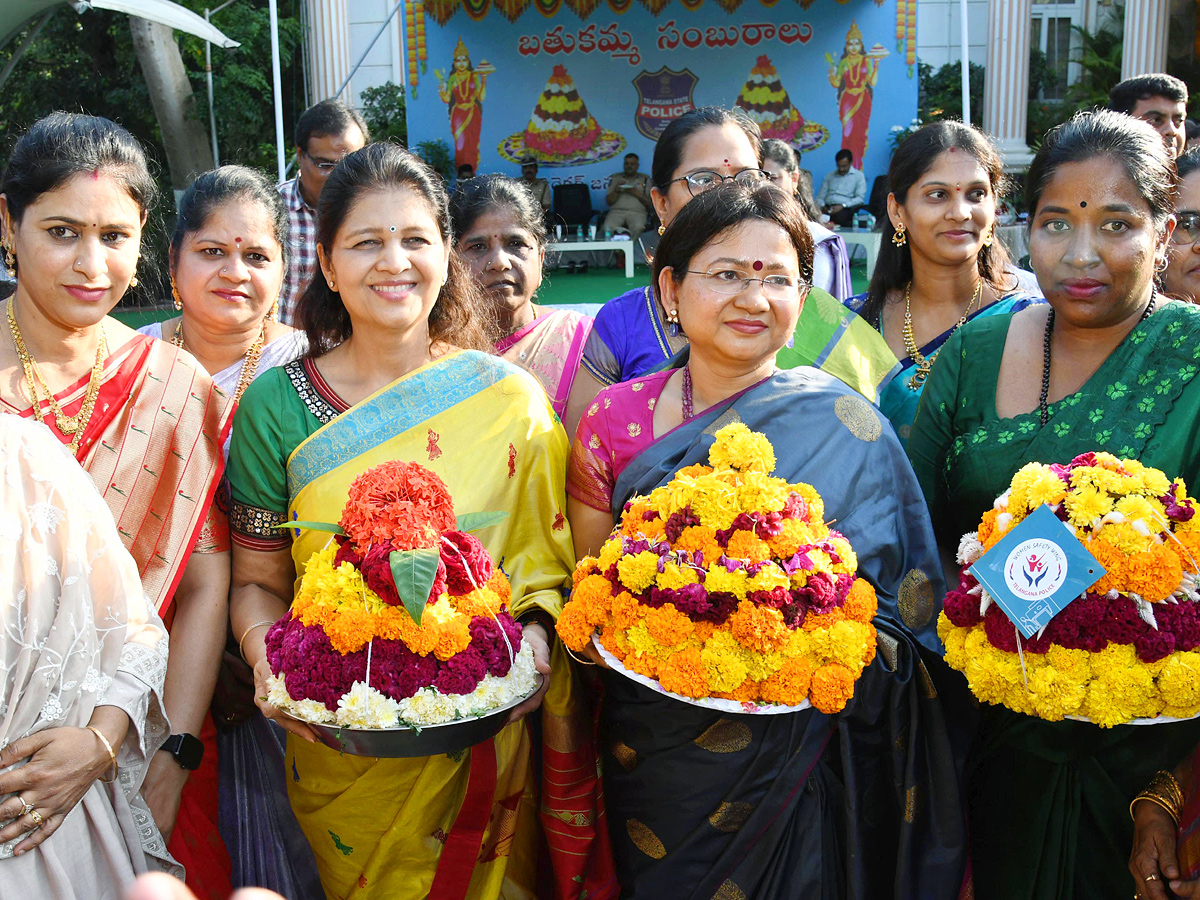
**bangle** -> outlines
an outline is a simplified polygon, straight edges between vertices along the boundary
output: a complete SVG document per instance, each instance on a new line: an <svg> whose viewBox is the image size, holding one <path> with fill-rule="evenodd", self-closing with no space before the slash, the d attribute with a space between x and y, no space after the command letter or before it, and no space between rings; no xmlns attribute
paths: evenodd
<svg viewBox="0 0 1200 900"><path fill-rule="evenodd" d="M239 653L244 661L248 662L245 657L244 650L244 641L251 631L262 626L270 626L276 623L271 620L264 620L255 623L245 629L241 637L238 642Z"/></svg>
<svg viewBox="0 0 1200 900"><path fill-rule="evenodd" d="M1163 770L1156 773L1146 788L1135 797L1130 806L1130 813L1132 817L1137 801L1144 800L1156 804L1168 813L1178 827L1182 808L1184 804L1184 798L1182 790L1176 778L1171 772Z"/></svg>
<svg viewBox="0 0 1200 900"><path fill-rule="evenodd" d="M1130 808L1130 814L1132 819L1134 816L1134 809L1137 803L1141 801L1150 802L1162 808L1173 820L1177 829L1179 825L1179 819L1177 811L1170 806L1164 799L1154 794L1147 792L1143 792L1136 797L1131 803Z"/></svg>
<svg viewBox="0 0 1200 900"><path fill-rule="evenodd" d="M102 732L94 726L89 725L85 728L92 732L100 741L110 757L110 764L112 771L112 777L107 779L102 777L100 780L105 783L111 783L116 780L118 772L118 766L115 752L110 742Z"/></svg>

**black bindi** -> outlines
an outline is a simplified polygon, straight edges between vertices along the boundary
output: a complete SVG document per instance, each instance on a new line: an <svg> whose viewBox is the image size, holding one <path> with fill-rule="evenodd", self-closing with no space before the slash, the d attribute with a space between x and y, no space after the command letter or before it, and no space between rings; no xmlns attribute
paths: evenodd
<svg viewBox="0 0 1200 900"><path fill-rule="evenodd" d="M1086 208L1087 206L1087 202L1085 201L1081 201L1080 204L1080 208Z"/></svg>

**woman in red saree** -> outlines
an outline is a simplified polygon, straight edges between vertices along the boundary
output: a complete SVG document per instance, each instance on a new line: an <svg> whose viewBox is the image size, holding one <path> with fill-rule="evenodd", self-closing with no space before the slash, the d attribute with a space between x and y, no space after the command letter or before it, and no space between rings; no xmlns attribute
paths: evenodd
<svg viewBox="0 0 1200 900"><path fill-rule="evenodd" d="M484 60L476 70L471 64L468 52L460 38L455 48L452 71L447 81L442 81L439 69L439 97L447 104L454 143L456 168L468 165L477 171L479 164L479 143L482 113L482 102L485 97L487 78L495 69Z"/></svg>
<svg viewBox="0 0 1200 900"><path fill-rule="evenodd" d="M228 530L211 502L223 468L222 445L230 425L233 404L192 357L170 345L135 333L108 315L135 277L141 232L155 188L141 148L128 132L106 119L57 112L39 121L17 142L0 185L5 264L18 280L6 309L7 335L0 338L0 412L42 421L87 470L109 506L122 539L137 564L143 588L174 636L165 685L165 705L180 748L178 755L160 749L151 762L141 791L174 857L186 867L189 885L202 897L225 897L229 892L229 860L217 831L215 730L208 712L226 630L229 577ZM208 751L197 761L196 737L209 743Z"/></svg>
<svg viewBox="0 0 1200 900"><path fill-rule="evenodd" d="M831 58L827 55L831 65L830 84L837 89L839 116L842 123L842 135L841 148L849 150L854 154L854 163L861 169L867 144L869 122L871 114L873 90L878 78L878 59L864 54L861 32L856 23L852 23L841 59L834 65Z"/></svg>

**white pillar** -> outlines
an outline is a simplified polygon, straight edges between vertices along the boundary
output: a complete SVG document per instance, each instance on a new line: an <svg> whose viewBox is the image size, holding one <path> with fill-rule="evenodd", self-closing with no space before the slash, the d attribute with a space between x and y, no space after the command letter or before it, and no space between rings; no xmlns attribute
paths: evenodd
<svg viewBox="0 0 1200 900"><path fill-rule="evenodd" d="M334 95L349 72L351 66L348 0L308 0L308 12L311 67L310 88L312 94L309 100L310 104L327 99L334 99ZM348 86L343 100L353 95L352 87Z"/></svg>
<svg viewBox="0 0 1200 900"><path fill-rule="evenodd" d="M1126 0L1123 41L1121 80L1144 74L1164 72L1166 68L1169 15L1169 0Z"/></svg>
<svg viewBox="0 0 1200 900"><path fill-rule="evenodd" d="M1026 136L1031 18L1031 0L990 0L988 8L987 60L985 74L983 130L993 138L1004 158L1007 169L1023 169L1032 159L1033 155L1026 143Z"/></svg>

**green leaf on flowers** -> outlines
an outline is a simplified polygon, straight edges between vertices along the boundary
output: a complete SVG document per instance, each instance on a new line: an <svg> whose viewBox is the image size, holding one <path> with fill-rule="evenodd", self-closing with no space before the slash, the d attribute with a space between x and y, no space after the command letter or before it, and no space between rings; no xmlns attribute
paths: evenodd
<svg viewBox="0 0 1200 900"><path fill-rule="evenodd" d="M345 531L341 526L335 523L320 522L314 521L295 520L275 525L271 527L282 529L299 528L331 533L338 535L344 535Z"/></svg>
<svg viewBox="0 0 1200 900"><path fill-rule="evenodd" d="M456 530L467 532L476 531L494 525L507 518L509 512L501 511L492 511L488 512L482 512L466 513L456 517Z"/></svg>
<svg viewBox="0 0 1200 900"><path fill-rule="evenodd" d="M440 555L437 549L415 549L404 551L392 551L389 556L389 562L397 592L405 608L414 622L420 626L424 609L428 600L437 574Z"/></svg>

